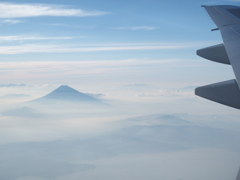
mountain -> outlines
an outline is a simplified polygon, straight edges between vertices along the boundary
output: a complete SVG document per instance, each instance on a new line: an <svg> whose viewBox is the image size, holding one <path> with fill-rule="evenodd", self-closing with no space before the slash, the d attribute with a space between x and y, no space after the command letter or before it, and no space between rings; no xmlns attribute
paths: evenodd
<svg viewBox="0 0 240 180"><path fill-rule="evenodd" d="M36 99L30 102L38 102L49 103L53 102L58 103L66 102L81 103L100 103L102 102L98 99L84 93L82 93L66 85L63 85L61 86L52 92L40 98Z"/></svg>

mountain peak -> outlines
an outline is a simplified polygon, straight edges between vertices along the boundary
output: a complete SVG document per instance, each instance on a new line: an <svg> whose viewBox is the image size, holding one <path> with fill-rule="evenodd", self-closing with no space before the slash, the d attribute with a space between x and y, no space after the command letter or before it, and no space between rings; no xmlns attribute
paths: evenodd
<svg viewBox="0 0 240 180"><path fill-rule="evenodd" d="M68 85L61 85L59 88L65 88L66 86L67 88L71 88L71 87L69 87ZM73 88L72 88L73 89Z"/></svg>
<svg viewBox="0 0 240 180"><path fill-rule="evenodd" d="M62 85L50 93L36 100L39 101L46 101L52 100L50 101L55 101L60 102L58 101L65 102L75 102L79 103L88 102L99 102L101 101L96 98L94 98L86 94L80 92L66 85Z"/></svg>
<svg viewBox="0 0 240 180"><path fill-rule="evenodd" d="M72 88L67 85L61 85L61 86L54 90L52 93L54 92L55 93L61 93L59 92L64 93L74 93L72 92L76 93L80 93L80 92Z"/></svg>

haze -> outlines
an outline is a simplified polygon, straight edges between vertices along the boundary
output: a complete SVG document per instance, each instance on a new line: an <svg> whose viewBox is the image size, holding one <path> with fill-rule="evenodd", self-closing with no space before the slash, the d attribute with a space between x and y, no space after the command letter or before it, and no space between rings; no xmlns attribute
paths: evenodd
<svg viewBox="0 0 240 180"><path fill-rule="evenodd" d="M145 1L130 0L130 1L91 0L75 1L16 0L0 2L0 24L1 30L0 45L0 180L7 180L132 180L203 180L235 180L240 163L240 130L239 111L195 96L194 91L195 87L235 78L231 67L204 60L195 55L197 49L217 44L222 42L219 32L211 32L214 26L200 5L224 4L239 5L239 1L227 1L223 0L215 2L186 0L182 1L151 0Z"/></svg>

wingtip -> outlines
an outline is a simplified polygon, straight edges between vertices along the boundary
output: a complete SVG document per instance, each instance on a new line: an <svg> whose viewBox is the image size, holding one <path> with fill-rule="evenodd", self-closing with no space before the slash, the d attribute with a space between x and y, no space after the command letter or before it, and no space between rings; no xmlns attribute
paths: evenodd
<svg viewBox="0 0 240 180"><path fill-rule="evenodd" d="M201 7L206 7L206 5L201 5Z"/></svg>

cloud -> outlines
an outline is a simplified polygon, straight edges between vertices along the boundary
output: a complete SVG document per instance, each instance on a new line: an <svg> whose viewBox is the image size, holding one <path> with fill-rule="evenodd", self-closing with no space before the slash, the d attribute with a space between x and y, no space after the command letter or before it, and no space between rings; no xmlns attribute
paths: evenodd
<svg viewBox="0 0 240 180"><path fill-rule="evenodd" d="M106 96L105 94L101 93L84 93L95 98L100 98Z"/></svg>
<svg viewBox="0 0 240 180"><path fill-rule="evenodd" d="M67 67L76 67L78 70L81 66L82 68L95 67L112 67L116 66L120 67L129 66L154 65L159 64L172 63L178 61L177 59L163 60L153 60L133 59L128 59L126 60L119 60L109 61L105 60L97 61L32 61L12 62L0 62L0 66L2 70L6 69L11 70L9 69L13 69L15 70L25 68L23 69L45 68L49 67L49 68L52 69L56 68L59 69ZM0 87L3 86L11 86L12 84L11 84L9 85L0 85ZM18 85L13 84L13 85L16 86ZM54 67L52 68L50 68L50 67Z"/></svg>
<svg viewBox="0 0 240 180"><path fill-rule="evenodd" d="M153 30L158 29L156 27L148 26L139 26L135 27L120 27L110 28L112 29L116 29L131 30Z"/></svg>
<svg viewBox="0 0 240 180"><path fill-rule="evenodd" d="M23 21L11 19L7 19L0 22L8 24L14 24L21 23Z"/></svg>
<svg viewBox="0 0 240 180"><path fill-rule="evenodd" d="M26 94L7 94L3 96L0 96L0 99L16 99L27 98L31 98L31 96Z"/></svg>
<svg viewBox="0 0 240 180"><path fill-rule="evenodd" d="M96 25L88 26L77 25L73 25L61 23L44 23L41 25L55 26L67 27L80 28L88 29L92 29L98 27Z"/></svg>
<svg viewBox="0 0 240 180"><path fill-rule="evenodd" d="M152 85L144 84L127 84L129 85L124 85L124 87L145 87L150 86Z"/></svg>
<svg viewBox="0 0 240 180"><path fill-rule="evenodd" d="M47 84L36 85L24 84L0 84L0 88L19 88L32 87L43 88L47 87L51 87L53 85Z"/></svg>
<svg viewBox="0 0 240 180"><path fill-rule="evenodd" d="M99 16L108 14L108 12L98 11L86 11L79 9L74 9L59 5L41 4L22 4L4 3L0 3L0 18L18 18L29 17L48 16L75 16L79 17L94 16Z"/></svg>
<svg viewBox="0 0 240 180"><path fill-rule="evenodd" d="M164 65L167 65L175 63L179 60L175 59L161 60L130 59L126 60L116 60L84 61L39 61L5 62L0 62L1 71L0 74L0 80L5 80L7 79L12 81L17 79L21 80L27 78L27 79L46 78L48 79L56 77L69 77L81 75L102 74L100 75L108 74L124 73L128 73L141 72L149 70L149 66L153 66L159 68L154 69L151 68L151 72L160 70L158 69Z"/></svg>
<svg viewBox="0 0 240 180"><path fill-rule="evenodd" d="M0 146L1 156L1 167L0 174L1 179L16 180L17 178L27 180L24 176L36 176L49 179L72 179L98 179L105 174L109 177L108 172L112 172L112 178L116 177L116 171L120 174L128 174L123 178L118 179L127 179L130 175L132 180L138 172L141 164L142 170L145 174L143 179L147 179L151 173L155 177L160 177L159 165L162 171L165 166L167 161L167 168L163 171L170 175L169 169L175 168L178 177L183 177L178 174L182 169L177 171L182 164L186 165L185 173L189 175L189 168L201 160L201 165L207 165L206 169L213 165L208 163L211 156L211 162L217 164L215 160L221 157L222 163L227 160L236 166L238 159L234 161L232 160L240 155L237 153L231 158L219 148L226 146L233 150L236 145L236 137L240 137L238 131L229 136L227 129L217 130L213 128L201 127L194 124L192 126L180 125L176 126L172 125L168 126L135 125L138 121L145 122L152 124L149 120L158 121L156 117L136 118L136 123L129 127L123 128L119 127L115 130L103 135L99 134L93 137L77 139L67 141L61 140L56 141L40 142L18 143ZM208 147L218 147L211 150L211 154L199 157L201 153L207 153L201 148ZM80 171L78 178L68 177L72 174ZM98 174L99 177L93 178L92 174ZM88 178L84 178L84 173L87 173ZM81 162L90 163L92 164L80 164ZM12 168L17 170L12 174ZM103 160L109 162L103 164ZM175 118L173 123L179 119ZM33 180L34 178L28 178L28 180ZM151 165L152 162L158 162Z"/></svg>
<svg viewBox="0 0 240 180"><path fill-rule="evenodd" d="M6 88L19 87L27 87L27 85L25 84L0 84L0 88Z"/></svg>
<svg viewBox="0 0 240 180"><path fill-rule="evenodd" d="M19 178L20 179L29 179L25 177L33 176L50 179L55 178L61 176L66 176L66 175L78 172L93 170L95 169L95 166L91 164L79 164L60 161L56 159L52 160L52 157L51 159L43 158L36 157L29 155L28 158L20 157L12 157L8 158L0 159L1 164L0 165L1 168L0 173L0 178L2 179L15 180ZM8 170L10 169L14 169L14 173ZM30 178L32 179L30 180L35 179L35 178Z"/></svg>
<svg viewBox="0 0 240 180"><path fill-rule="evenodd" d="M106 46L102 45L96 46L77 46L57 45L51 45L41 44L43 45L37 44L24 44L26 45L12 46L1 46L0 49L0 54L13 54L34 53L62 53L83 52L87 52L108 51L113 51L134 50L156 50L177 49L183 49L191 46L184 44L172 44L167 45L157 44L133 45L118 45ZM9 39L14 39L14 36L11 38Z"/></svg>
<svg viewBox="0 0 240 180"><path fill-rule="evenodd" d="M44 114L40 113L36 110L28 107L21 107L23 108L13 109L1 112L2 115L5 116L21 117L30 118L43 118L44 116Z"/></svg>
<svg viewBox="0 0 240 180"><path fill-rule="evenodd" d="M138 94L135 96L142 97L170 97L170 98L174 97L177 98L175 97L182 98L192 98L196 96L193 93L193 91L182 91L178 89L160 89L158 90L152 90L148 92L140 94Z"/></svg>
<svg viewBox="0 0 240 180"><path fill-rule="evenodd" d="M48 37L32 36L0 36L0 42L5 41L16 41L31 40L62 40L73 39L73 37Z"/></svg>

